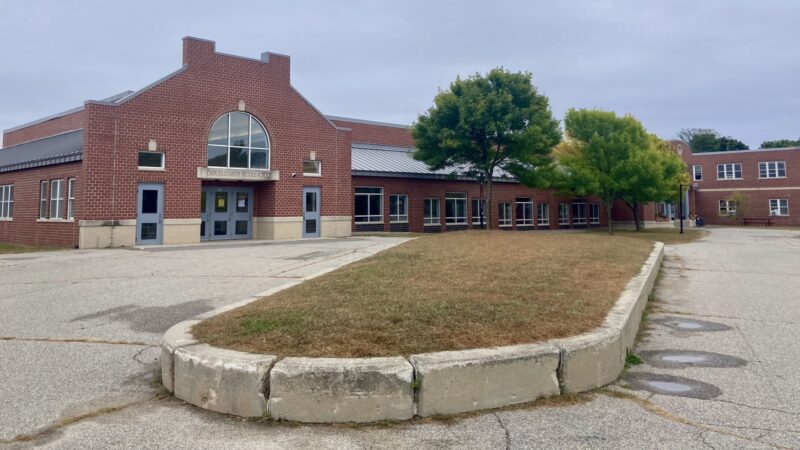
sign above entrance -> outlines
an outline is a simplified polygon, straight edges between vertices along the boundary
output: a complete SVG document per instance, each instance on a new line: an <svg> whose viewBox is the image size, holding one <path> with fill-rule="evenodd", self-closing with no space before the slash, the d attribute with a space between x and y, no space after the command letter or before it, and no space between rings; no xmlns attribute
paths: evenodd
<svg viewBox="0 0 800 450"><path fill-rule="evenodd" d="M279 171L254 170L244 169L218 168L199 167L197 170L197 175L198 179L213 180L252 181L275 181L279 180Z"/></svg>

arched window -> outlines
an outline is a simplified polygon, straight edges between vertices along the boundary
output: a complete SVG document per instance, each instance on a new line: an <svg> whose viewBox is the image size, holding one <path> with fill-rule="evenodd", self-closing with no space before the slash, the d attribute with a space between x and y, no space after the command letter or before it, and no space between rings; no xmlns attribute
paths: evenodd
<svg viewBox="0 0 800 450"><path fill-rule="evenodd" d="M264 127L257 119L249 114L240 112L232 112L221 116L212 126L208 139L208 167L244 168L265 170L270 168L269 139Z"/></svg>

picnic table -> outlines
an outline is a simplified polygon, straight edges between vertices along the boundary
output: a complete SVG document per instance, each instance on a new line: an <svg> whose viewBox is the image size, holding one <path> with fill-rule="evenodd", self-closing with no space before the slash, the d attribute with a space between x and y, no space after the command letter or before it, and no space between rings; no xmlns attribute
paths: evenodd
<svg viewBox="0 0 800 450"><path fill-rule="evenodd" d="M746 227L755 224L764 224L765 227L771 227L774 225L774 221L770 218L743 218L740 225Z"/></svg>

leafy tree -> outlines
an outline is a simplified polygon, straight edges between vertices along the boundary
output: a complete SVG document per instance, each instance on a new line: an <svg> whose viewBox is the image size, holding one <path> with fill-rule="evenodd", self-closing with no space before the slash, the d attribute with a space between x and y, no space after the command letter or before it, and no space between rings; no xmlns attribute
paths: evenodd
<svg viewBox="0 0 800 450"><path fill-rule="evenodd" d="M734 216L738 224L743 219L749 215L750 208L749 203L749 196L738 191L734 191L725 199L729 202L734 202L736 207Z"/></svg>
<svg viewBox="0 0 800 450"><path fill-rule="evenodd" d="M800 147L800 138L796 140L784 139L769 141L763 141L760 147L765 149L768 148L775 148L796 147Z"/></svg>
<svg viewBox="0 0 800 450"><path fill-rule="evenodd" d="M663 201L674 198L681 183L688 183L688 174L684 163L672 150L669 144L648 133L637 119L631 116L618 116L613 112L597 110L580 110L570 109L565 118L567 139L554 150L558 163L553 186L561 191L568 191L578 195L598 195L606 206L609 234L613 228L611 211L614 201L621 200L630 208L634 216L637 230L641 229L639 219L639 209L642 202Z"/></svg>
<svg viewBox="0 0 800 450"><path fill-rule="evenodd" d="M547 97L538 93L532 82L531 73L513 73L501 68L495 68L485 75L477 74L465 79L458 77L447 90L439 92L434 99L434 105L425 114L421 114L411 130L417 147L414 157L434 169L450 169L455 174L478 176L486 181L488 197L486 205L492 205L492 183L496 168L505 171L529 185L537 185L544 181L536 169L550 165L552 148L561 141L561 131L550 110ZM487 224L491 224L491 207L486 207Z"/></svg>
<svg viewBox="0 0 800 450"><path fill-rule="evenodd" d="M743 150L750 149L747 145L741 141L730 137L719 136L721 135L713 129L693 128L685 128L680 130L677 134L680 139L688 143L693 153L713 152L718 151Z"/></svg>

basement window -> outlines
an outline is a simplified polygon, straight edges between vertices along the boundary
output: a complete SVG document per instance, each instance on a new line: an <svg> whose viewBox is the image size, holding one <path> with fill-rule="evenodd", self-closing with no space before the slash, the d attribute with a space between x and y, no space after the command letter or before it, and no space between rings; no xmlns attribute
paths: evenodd
<svg viewBox="0 0 800 450"><path fill-rule="evenodd" d="M321 176L321 162L316 160L303 160L303 176Z"/></svg>

